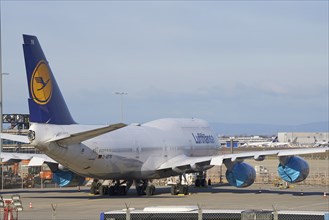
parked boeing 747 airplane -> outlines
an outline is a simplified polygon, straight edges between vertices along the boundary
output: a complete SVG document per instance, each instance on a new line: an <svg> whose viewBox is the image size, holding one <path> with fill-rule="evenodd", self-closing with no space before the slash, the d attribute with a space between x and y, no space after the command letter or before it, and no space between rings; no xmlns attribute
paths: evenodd
<svg viewBox="0 0 329 220"><path fill-rule="evenodd" d="M203 172L214 166L223 164L227 167L226 178L231 186L242 187L250 186L254 182L256 173L253 167L243 161L247 158L253 158L258 161L264 160L267 155L277 155L279 160L278 172L282 179L291 183L303 181L309 175L309 167L306 161L295 155L326 152L328 148L295 149L283 150L257 151L233 154L218 155L219 145L216 135L205 120L193 118L174 119L174 118L161 119L141 124L126 125L121 123L108 126L91 126L77 124L73 119L66 104L38 40L35 36L23 35L24 43L23 45L29 94L30 127L28 137L25 141L22 136L8 135L2 134L2 138L27 142L39 149L47 155L42 157L30 156L32 163L39 161L48 163L55 175L57 181L63 185L67 185L80 180L80 176L114 181L107 187L109 194L114 195L119 194L124 195L134 183L138 193L152 195L155 189L150 180L159 178L163 178L191 173ZM26 155L3 153L2 156L4 161L11 159L26 159ZM172 186L171 194L188 193L188 186ZM204 182L204 179L196 183Z"/></svg>

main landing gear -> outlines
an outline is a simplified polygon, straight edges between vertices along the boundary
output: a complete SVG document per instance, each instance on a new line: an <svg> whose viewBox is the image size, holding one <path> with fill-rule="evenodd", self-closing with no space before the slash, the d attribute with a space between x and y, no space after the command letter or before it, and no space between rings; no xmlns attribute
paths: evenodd
<svg viewBox="0 0 329 220"><path fill-rule="evenodd" d="M201 172L196 176L195 183L195 187L206 187L207 185L206 177L206 173L205 172Z"/></svg>
<svg viewBox="0 0 329 220"><path fill-rule="evenodd" d="M187 181L186 174L181 174L183 175L179 176L179 182L177 183L172 183L171 186L171 195L177 195L179 194L184 195L188 195L189 193L189 184L192 184L192 181ZM200 172L194 177L196 177L194 183L196 188L197 187L206 187L207 185L206 176L206 172ZM210 182L209 180L208 185L211 185L211 181Z"/></svg>
<svg viewBox="0 0 329 220"><path fill-rule="evenodd" d="M179 195L177 194L187 195L189 194L189 190L188 181L186 180L186 176L184 173L183 175L179 176L179 182L176 184L171 185L171 195ZM184 178L184 185L182 179L182 178Z"/></svg>
<svg viewBox="0 0 329 220"><path fill-rule="evenodd" d="M125 180L121 182L119 181L121 180L114 180L111 186L108 187L108 195L113 196L125 196L127 193L133 182L131 181Z"/></svg>
<svg viewBox="0 0 329 220"><path fill-rule="evenodd" d="M101 181L97 179L94 179L91 185L90 192L91 194L98 195L96 194L103 195L118 196L122 196L126 195L133 182L131 181L125 180L121 182L120 180L113 180L112 183L109 183L106 179L105 181Z"/></svg>
<svg viewBox="0 0 329 220"><path fill-rule="evenodd" d="M151 181L145 180L113 180L111 184L107 181L102 182L97 179L94 179L93 183L91 185L90 193L95 195L98 194L104 196L102 195L119 196L125 196L133 183L135 184L137 195L145 195L149 196L154 195L155 191L155 187L152 183Z"/></svg>
<svg viewBox="0 0 329 220"><path fill-rule="evenodd" d="M137 195L145 195L149 196L154 195L155 191L155 187L152 183L151 181L145 180L134 180L137 193Z"/></svg>
<svg viewBox="0 0 329 220"><path fill-rule="evenodd" d="M171 195L176 195L180 194L187 195L189 194L189 186L187 185L178 184L176 185L172 185L171 188Z"/></svg>

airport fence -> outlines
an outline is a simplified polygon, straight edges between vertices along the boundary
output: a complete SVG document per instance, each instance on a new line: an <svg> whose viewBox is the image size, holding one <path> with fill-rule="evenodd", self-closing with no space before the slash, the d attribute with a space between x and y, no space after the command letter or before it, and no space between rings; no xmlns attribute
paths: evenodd
<svg viewBox="0 0 329 220"><path fill-rule="evenodd" d="M72 220L70 219L89 220L97 219L104 220L170 220L168 219L177 220L329 220L329 213L320 212L300 213L300 211L291 211L287 212L283 211L273 212L274 211L254 210L239 211L237 210L202 210L201 212L195 211L187 213L183 212L179 213L175 212L170 213L166 212L162 213L161 212L155 213L148 212L136 211L131 210L128 214L124 211L118 211L104 212L100 213L100 216L74 218L74 213L68 214L65 217L59 213L55 214L51 214L51 212L47 212L49 217L45 217L39 213L32 217L30 215L25 217L24 211L17 214L14 213L12 220ZM0 213L0 219L6 219L4 211L2 210ZM8 218L7 219L11 219L7 213Z"/></svg>
<svg viewBox="0 0 329 220"><path fill-rule="evenodd" d="M200 209L195 210L176 212L146 211L140 210L128 209L120 211L116 211L106 212L100 214L100 220L144 220L148 219L155 220L216 220L282 220L329 220L329 212L314 212L292 211L281 211L259 210L204 210Z"/></svg>

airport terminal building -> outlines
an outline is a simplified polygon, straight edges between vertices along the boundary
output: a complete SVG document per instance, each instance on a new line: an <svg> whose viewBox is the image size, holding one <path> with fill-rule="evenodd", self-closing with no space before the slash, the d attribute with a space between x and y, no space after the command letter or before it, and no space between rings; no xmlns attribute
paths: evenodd
<svg viewBox="0 0 329 220"><path fill-rule="evenodd" d="M278 138L279 142L292 142L296 137L297 139L296 143L297 142L300 146L312 146L316 144L323 143L328 143L329 139L329 132L279 132L278 134Z"/></svg>

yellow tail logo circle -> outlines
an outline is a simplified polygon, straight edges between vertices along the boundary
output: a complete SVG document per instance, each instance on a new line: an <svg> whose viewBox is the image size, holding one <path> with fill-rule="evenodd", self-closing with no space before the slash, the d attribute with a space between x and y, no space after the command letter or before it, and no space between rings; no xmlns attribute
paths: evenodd
<svg viewBox="0 0 329 220"><path fill-rule="evenodd" d="M33 100L37 103L43 105L47 104L50 100L52 95L52 81L51 77L50 70L47 63L46 62L42 60L37 65L33 72L30 84L30 87Z"/></svg>

